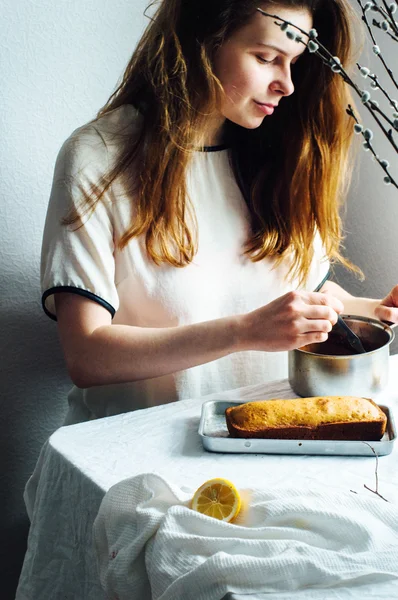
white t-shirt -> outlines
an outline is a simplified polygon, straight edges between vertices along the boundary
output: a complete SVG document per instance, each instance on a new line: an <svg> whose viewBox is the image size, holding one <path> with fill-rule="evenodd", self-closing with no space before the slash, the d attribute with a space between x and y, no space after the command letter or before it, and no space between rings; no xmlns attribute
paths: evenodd
<svg viewBox="0 0 398 600"><path fill-rule="evenodd" d="M274 268L274 259L253 262L243 254L243 246L249 234L249 216L247 207L233 175L228 158L228 149L220 147L195 153L188 171L188 191L198 222L198 251L192 263L180 269L167 264L156 266L147 256L143 236L133 238L122 251L113 243L125 232L132 220L134 208L118 181L114 184L81 228L62 226L61 220L73 206L79 206L82 198L81 188L87 189L112 166L118 142L116 133L131 131L138 128L140 118L133 106L126 105L107 114L93 124L85 125L73 132L63 145L57 159L43 240L41 274L44 310L55 319L54 294L63 290L81 294L104 306L113 316L113 323L146 327L168 327L196 323L251 311L299 286L286 280L287 264ZM101 386L85 389L73 388L69 396L70 412L67 422L96 418L160 404L287 377L287 352L272 353L249 351L231 354L212 362L169 375L131 383ZM305 288L312 291L328 276L329 264L317 235L313 263Z"/></svg>

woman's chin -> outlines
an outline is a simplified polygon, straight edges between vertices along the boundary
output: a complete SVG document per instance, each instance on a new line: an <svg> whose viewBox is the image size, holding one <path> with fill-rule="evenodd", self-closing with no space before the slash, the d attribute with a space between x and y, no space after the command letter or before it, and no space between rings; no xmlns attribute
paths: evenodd
<svg viewBox="0 0 398 600"><path fill-rule="evenodd" d="M255 129L259 127L262 123L265 117L256 117L250 119L244 118L237 120L234 121L236 124L244 128L249 129Z"/></svg>

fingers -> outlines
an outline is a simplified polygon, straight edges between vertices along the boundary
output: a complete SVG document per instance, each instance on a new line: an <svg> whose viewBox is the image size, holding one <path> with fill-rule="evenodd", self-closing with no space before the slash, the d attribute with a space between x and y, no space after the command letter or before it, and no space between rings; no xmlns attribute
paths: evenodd
<svg viewBox="0 0 398 600"><path fill-rule="evenodd" d="M297 290L289 292L263 307L247 314L244 321L247 325L246 339L249 340L250 348L274 351L290 350L308 344L325 342L333 326L337 321L338 313L344 310L341 302L328 294L307 292Z"/></svg>
<svg viewBox="0 0 398 600"><path fill-rule="evenodd" d="M328 331L330 331L333 325L337 322L338 314L344 311L344 307L341 301L337 298L327 293L307 292L292 292L289 298L289 307L292 313L295 313L308 320L324 320L331 325ZM311 330L306 323L306 331Z"/></svg>
<svg viewBox="0 0 398 600"><path fill-rule="evenodd" d="M338 317L337 312L332 308L328 306L307 305L303 307L303 316L312 322L316 320L323 320L331 326L327 331L331 330L332 326L336 324ZM319 328L314 327L314 330Z"/></svg>
<svg viewBox="0 0 398 600"><path fill-rule="evenodd" d="M381 300L381 305L386 306L394 307L398 307L398 285L395 285L390 292L385 298Z"/></svg>
<svg viewBox="0 0 398 600"><path fill-rule="evenodd" d="M398 308L379 305L375 310L375 316L382 321L385 321L393 323L398 323Z"/></svg>
<svg viewBox="0 0 398 600"><path fill-rule="evenodd" d="M298 343L294 346L297 348L310 344L321 343L327 341L328 337L328 333L320 331L315 332L307 333L299 338Z"/></svg>
<svg viewBox="0 0 398 600"><path fill-rule="evenodd" d="M398 285L395 285L392 289L389 295L392 301L392 304L397 307L398 305Z"/></svg>
<svg viewBox="0 0 398 600"><path fill-rule="evenodd" d="M326 292L325 293L319 292L307 292L307 304L328 306L333 309L336 313L341 314L344 310L344 305L339 299L332 295Z"/></svg>

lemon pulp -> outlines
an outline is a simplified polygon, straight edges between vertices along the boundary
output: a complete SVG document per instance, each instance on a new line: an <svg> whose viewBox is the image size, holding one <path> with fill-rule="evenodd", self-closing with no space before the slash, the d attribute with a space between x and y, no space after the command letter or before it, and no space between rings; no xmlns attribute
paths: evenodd
<svg viewBox="0 0 398 600"><path fill-rule="evenodd" d="M195 493L192 499L191 506L192 509L211 517L228 522L232 521L239 513L241 506L241 499L239 493L234 484L227 480L222 478L216 478L205 482Z"/></svg>

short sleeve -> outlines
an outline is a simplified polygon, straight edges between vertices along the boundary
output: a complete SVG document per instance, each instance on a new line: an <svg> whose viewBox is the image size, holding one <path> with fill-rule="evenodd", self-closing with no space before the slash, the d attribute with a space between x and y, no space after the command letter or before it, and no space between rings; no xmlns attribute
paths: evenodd
<svg viewBox="0 0 398 600"><path fill-rule="evenodd" d="M105 307L113 317L119 305L118 295L115 284L114 242L111 193L108 191L96 205L93 212L83 213L82 221L71 225L66 225L61 221L74 210L83 207L84 192L88 192L96 185L109 170L107 148L101 136L93 125L86 125L73 133L63 145L57 157L42 243L41 268L42 305L47 315L56 320L54 294L65 291L85 296Z"/></svg>

